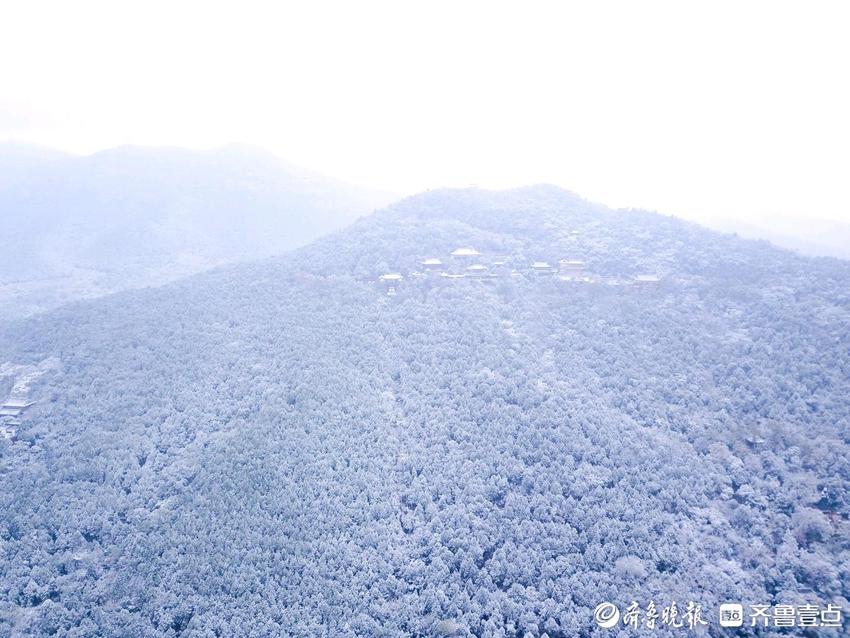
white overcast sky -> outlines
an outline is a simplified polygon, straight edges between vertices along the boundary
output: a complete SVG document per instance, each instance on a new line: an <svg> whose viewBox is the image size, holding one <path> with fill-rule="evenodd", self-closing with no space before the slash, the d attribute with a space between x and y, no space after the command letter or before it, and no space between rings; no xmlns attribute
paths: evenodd
<svg viewBox="0 0 850 638"><path fill-rule="evenodd" d="M354 182L402 193L448 185L502 187L546 180L610 205L643 207L690 217L786 215L850 220L850 10L847 2L687 2L436 2L231 2L27 2L5 3L0 18L0 139L24 140L83 153L121 144L172 145L206 148L238 140L262 146L293 162Z"/></svg>

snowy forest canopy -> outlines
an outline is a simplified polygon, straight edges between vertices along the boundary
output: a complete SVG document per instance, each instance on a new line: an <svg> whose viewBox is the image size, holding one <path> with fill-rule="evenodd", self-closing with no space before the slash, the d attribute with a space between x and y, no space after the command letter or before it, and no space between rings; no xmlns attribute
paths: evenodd
<svg viewBox="0 0 850 638"><path fill-rule="evenodd" d="M11 441L0 442L0 636L507 636L558 637L614 635L592 624L593 608L602 601L696 601L709 611L726 601L840 604L850 613L850 265L844 261L807 258L646 212L606 210L548 186L494 194L475 190L431 192L409 199L291 254L247 265L230 266L155 289L121 293L2 326L0 360L30 366L59 361L32 384L33 405ZM644 289L565 285L524 276L494 281L407 279L390 298L375 281L384 271L413 271L424 257L447 254L461 244L520 260L576 258L604 277L658 272L660 284ZM715 624L708 635L728 635Z"/></svg>

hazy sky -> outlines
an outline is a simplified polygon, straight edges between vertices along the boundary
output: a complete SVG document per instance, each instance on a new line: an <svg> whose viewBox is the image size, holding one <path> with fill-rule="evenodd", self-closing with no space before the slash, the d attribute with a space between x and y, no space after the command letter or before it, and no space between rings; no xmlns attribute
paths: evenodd
<svg viewBox="0 0 850 638"><path fill-rule="evenodd" d="M371 2L231 3L197 2L42 2L30 0L4 6L0 23L0 137L30 141L84 153L123 143L209 147L237 140L262 145L289 160L357 183L403 192L447 185L505 186L548 180L613 206L638 206L687 216L792 215L850 220L850 41L847 2L603 2Z"/></svg>

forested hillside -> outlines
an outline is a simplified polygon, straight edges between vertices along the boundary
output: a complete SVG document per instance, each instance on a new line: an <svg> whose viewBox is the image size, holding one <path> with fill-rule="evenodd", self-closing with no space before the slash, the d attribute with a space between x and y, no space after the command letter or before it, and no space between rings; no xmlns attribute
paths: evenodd
<svg viewBox="0 0 850 638"><path fill-rule="evenodd" d="M609 210L543 185L509 192L434 191L411 198L284 257L210 271L155 289L131 291L69 306L2 327L0 361L19 366L55 362L30 383L31 406L11 440L0 444L0 636L514 636L693 635L686 629L599 630L592 620L597 603L700 603L710 624L700 635L785 635L773 630L721 630L715 618L720 602L837 604L850 611L850 263L805 257L645 212ZM458 246L473 246L485 260L504 255L509 273L482 279L414 275L425 257L445 259ZM583 260L589 277L580 283L529 272L528 263ZM403 274L391 297L377 278L389 271ZM655 273L659 282L642 287L628 283L638 273ZM817 629L817 636L840 636L839 630Z"/></svg>
<svg viewBox="0 0 850 638"><path fill-rule="evenodd" d="M126 289L160 284L218 265L273 255L305 244L390 201L390 196L362 190L293 166L260 149L235 145L209 151L195 151L173 148L120 147L85 157L64 155L34 146L0 144L0 208L4 241L0 259L0 319L25 316L72 301Z"/></svg>

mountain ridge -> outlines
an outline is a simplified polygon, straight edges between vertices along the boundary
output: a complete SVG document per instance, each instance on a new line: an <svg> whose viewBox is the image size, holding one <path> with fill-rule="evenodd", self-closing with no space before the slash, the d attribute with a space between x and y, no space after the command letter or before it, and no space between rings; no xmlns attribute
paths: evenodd
<svg viewBox="0 0 850 638"><path fill-rule="evenodd" d="M303 244L368 212L388 196L359 189L292 165L267 152L240 146L230 146L208 152L169 148L121 147L87 156L57 159L30 168L26 175L0 188L0 213L4 214L9 245L0 260L0 315L11 316L31 314L71 300L127 288L154 285L219 264L272 255Z"/></svg>
<svg viewBox="0 0 850 638"><path fill-rule="evenodd" d="M420 217L411 201L281 256L215 269L164 285L85 301L0 327L0 390L21 386L20 371L43 370L28 382L30 407L0 451L5 490L0 490L0 531L9 550L0 557L0 630L16 635L247 635L258 627L272 635L406 636L421 635L597 637L592 611L599 602L700 605L708 619L727 600L848 606L849 581L850 371L850 269L845 261L804 258L763 243L726 237L658 216L611 212L618 225L558 193L526 195L431 193ZM437 254L451 271L464 272L447 251L476 244L487 264L506 251L512 271L491 279L413 276L422 258ZM538 258L579 257L594 278L579 281L529 267ZM661 280L642 286L607 284L654 265ZM392 294L378 278L387 267L406 273ZM434 207L463 211L463 219L434 217Z"/></svg>

